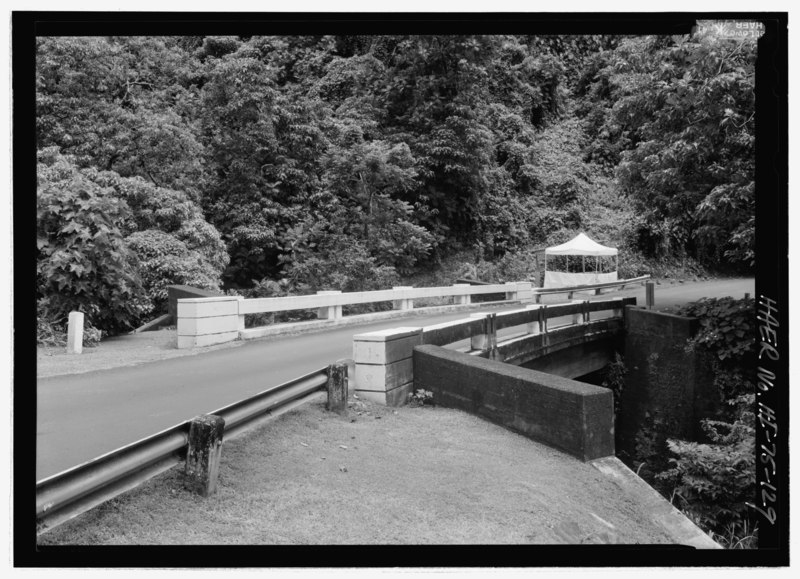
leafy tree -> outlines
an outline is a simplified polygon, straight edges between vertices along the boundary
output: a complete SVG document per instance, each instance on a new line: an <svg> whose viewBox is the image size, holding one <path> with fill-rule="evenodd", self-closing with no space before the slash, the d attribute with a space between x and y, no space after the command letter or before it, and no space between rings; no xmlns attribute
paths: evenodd
<svg viewBox="0 0 800 579"><path fill-rule="evenodd" d="M124 241L122 230L132 214L125 201L115 196L111 189L100 187L82 174L69 159L59 156L52 147L41 152L38 158L37 225L37 295L41 317L62 325L70 311L83 311L91 324L108 333L114 333L130 328L148 307L142 283L137 274L138 259Z"/></svg>
<svg viewBox="0 0 800 579"><path fill-rule="evenodd" d="M719 38L707 33L698 33L691 37L647 37L624 40L613 53L605 56L607 65L598 72L593 91L607 94L613 106L599 129L599 136L612 144L609 150L611 161L618 153L620 161L616 171L621 188L635 200L647 220L640 234L639 245L656 256L677 252L695 254L710 263L720 263L723 257L733 264L747 266L753 264L754 160L754 76L755 42L742 42Z"/></svg>
<svg viewBox="0 0 800 579"><path fill-rule="evenodd" d="M40 187L37 198L41 212L50 204L49 212L63 205L57 217L66 221L61 227L62 232L74 232L72 236L59 236L57 241L70 251L51 253L57 245L40 243L49 259L40 262L41 267L52 268L61 263L65 254L77 259L85 251L90 252L81 259L100 259L102 249L112 254L109 265L118 264L112 271L117 273L124 265L125 273L120 282L122 288L132 284L136 295L127 308L117 308L115 322L111 324L99 319L94 323L109 334L135 325L164 306L167 299L167 285L186 284L208 289L219 289L220 275L229 261L224 244L215 228L205 221L200 208L183 193L157 187L139 177L123 178L114 172L77 168L72 157L59 155L55 149L49 148L40 152ZM95 226L106 235L96 238L112 245L113 250L104 246L81 249L86 239L85 219L101 220L104 224ZM70 282L77 288L85 287L85 271L97 269L99 265L69 264ZM62 303L66 298L55 293L52 282L42 277L38 286L41 296L48 299L47 303ZM64 209L77 201L72 197L75 191L81 192L78 198L89 213L79 216L76 209ZM56 216L41 213L40 226ZM63 306L53 310L57 320L64 316ZM112 273L104 273L104 283L111 283ZM84 299L92 300L91 290L87 287ZM54 203L52 199L63 194L64 199ZM88 304L80 308L88 312ZM109 218L114 224L109 230ZM95 308L93 318L99 315Z"/></svg>
<svg viewBox="0 0 800 579"><path fill-rule="evenodd" d="M141 176L158 186L174 188L185 191L198 201L206 173L201 164L203 149L194 126L193 111L197 104L196 91L191 81L196 72L192 67L192 61L176 39L147 37L39 37L37 41L37 72L36 76L37 138L39 148L57 146L66 154L73 155L81 167L93 166L99 169L112 170L123 176Z"/></svg>

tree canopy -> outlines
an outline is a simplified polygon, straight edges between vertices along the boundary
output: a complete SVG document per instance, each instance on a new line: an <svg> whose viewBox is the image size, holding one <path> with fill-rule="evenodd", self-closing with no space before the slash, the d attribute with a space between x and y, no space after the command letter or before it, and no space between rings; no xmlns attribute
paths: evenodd
<svg viewBox="0 0 800 579"><path fill-rule="evenodd" d="M452 35L430 36L103 37L42 37L37 40L36 101L40 176L38 189L40 298L54 304L65 291L70 298L53 310L62 316L67 305L93 312L108 305L99 296L127 305L115 311L131 325L149 315L163 303L167 283L188 283L214 289L245 289L280 281L292 291L382 287L465 248L489 260L566 239L581 230L643 256L688 255L712 267L752 267L754 260L754 42L722 39L700 32L679 37ZM126 324L100 318L96 322L111 332Z"/></svg>

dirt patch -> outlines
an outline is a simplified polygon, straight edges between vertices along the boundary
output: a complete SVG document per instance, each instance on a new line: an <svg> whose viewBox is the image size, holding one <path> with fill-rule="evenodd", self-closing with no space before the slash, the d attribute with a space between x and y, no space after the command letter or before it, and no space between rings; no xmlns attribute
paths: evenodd
<svg viewBox="0 0 800 579"><path fill-rule="evenodd" d="M321 404L309 404L224 445L218 492L205 500L184 490L180 466L136 489L41 536L40 544L169 544L536 544L671 543L671 539L657 526L642 517L642 506L618 487L614 481L586 463L460 411L438 408L405 407L394 409L353 400L348 418L325 411Z"/></svg>

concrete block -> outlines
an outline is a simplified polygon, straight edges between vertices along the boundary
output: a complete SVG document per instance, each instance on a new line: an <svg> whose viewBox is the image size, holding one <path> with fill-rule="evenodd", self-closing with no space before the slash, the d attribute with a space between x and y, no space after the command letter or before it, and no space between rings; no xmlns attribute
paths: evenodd
<svg viewBox="0 0 800 579"><path fill-rule="evenodd" d="M210 317L239 314L239 304L244 298L237 296L226 296L217 298L203 298L179 299L177 305L178 318L191 318Z"/></svg>
<svg viewBox="0 0 800 579"><path fill-rule="evenodd" d="M195 347L201 347L233 341L237 339L239 334L238 330L235 331L212 334L189 336L178 336L178 349L183 349Z"/></svg>
<svg viewBox="0 0 800 579"><path fill-rule="evenodd" d="M409 358L412 356L414 346L421 344L422 328L398 328L365 334L356 335L353 339L353 358L356 363L369 364L388 364Z"/></svg>
<svg viewBox="0 0 800 579"><path fill-rule="evenodd" d="M367 400L388 406L395 407L401 406L407 403L408 399L413 392L414 383L412 382L385 392L361 391L357 391L357 395L361 398Z"/></svg>
<svg viewBox="0 0 800 579"><path fill-rule="evenodd" d="M516 282L517 288L517 299L522 300L529 300L533 298L533 283L529 281L520 281Z"/></svg>
<svg viewBox="0 0 800 579"><path fill-rule="evenodd" d="M180 336L190 336L210 334L215 334L234 331L238 332L240 323L238 314L222 316L198 318L189 318L179 317L177 327L177 334Z"/></svg>
<svg viewBox="0 0 800 579"><path fill-rule="evenodd" d="M385 365L381 364L355 364L355 382L356 388L360 390L385 391L413 381L413 366L412 357L403 360Z"/></svg>

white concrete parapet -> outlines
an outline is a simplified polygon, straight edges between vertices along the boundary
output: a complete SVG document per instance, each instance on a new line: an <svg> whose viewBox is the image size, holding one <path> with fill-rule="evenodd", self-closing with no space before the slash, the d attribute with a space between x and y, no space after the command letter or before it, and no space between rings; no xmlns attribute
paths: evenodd
<svg viewBox="0 0 800 579"><path fill-rule="evenodd" d="M239 334L240 329L244 329L244 315L239 315L239 305L245 299L240 296L222 296L220 297L179 299L177 303L178 320L177 325L178 345L179 349L211 345L236 340Z"/></svg>
<svg viewBox="0 0 800 579"><path fill-rule="evenodd" d="M406 402L413 389L413 348L422 343L422 327L400 327L356 335L353 338L353 358L355 365L355 393L362 398L391 406L399 406Z"/></svg>

